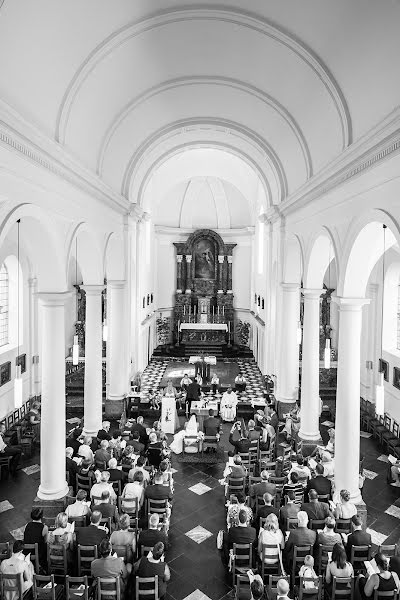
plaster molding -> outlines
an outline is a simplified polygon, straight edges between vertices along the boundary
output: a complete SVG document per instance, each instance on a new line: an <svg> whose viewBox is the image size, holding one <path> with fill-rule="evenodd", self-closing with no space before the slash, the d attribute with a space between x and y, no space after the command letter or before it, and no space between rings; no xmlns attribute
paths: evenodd
<svg viewBox="0 0 400 600"><path fill-rule="evenodd" d="M364 136L348 148L325 168L320 171L294 193L286 198L280 207L283 213L287 215L304 207L348 181L365 173L384 161L390 156L400 154L400 106Z"/></svg>
<svg viewBox="0 0 400 600"><path fill-rule="evenodd" d="M156 234L163 235L186 238L191 234L198 230L195 228L186 228L172 227L161 225L155 224L154 229ZM248 227L233 229L212 229L217 233L224 239L227 238L233 238L237 237L250 236L254 235L255 227L251 226L252 227Z"/></svg>
<svg viewBox="0 0 400 600"><path fill-rule="evenodd" d="M207 147L218 146L230 149L255 169L264 185L269 201L273 203L272 194L268 180L265 175L261 166L263 160L267 159L271 169L274 173L279 187L279 195L278 202L282 202L287 195L288 185L284 168L279 158L267 142L255 132L248 128L231 121L211 117L207 118L193 118L177 121L156 131L143 142L132 156L124 173L121 193L125 198L129 199L131 183L134 179L135 175L145 158L161 144L172 138L176 145L172 150L166 152L153 163L142 179L136 201L141 204L143 194L147 181L156 168L175 153L188 148L207 146ZM246 142L252 144L260 155L260 165L255 163L254 159L242 151L227 143L213 142L215 143L205 141L194 143L192 141L180 144L176 144L177 133L193 132L196 128L204 134L205 129L212 131L223 128L233 137L245 138Z"/></svg>
<svg viewBox="0 0 400 600"><path fill-rule="evenodd" d="M213 85L229 87L241 91L257 98L277 112L293 132L300 146L308 180L313 174L313 168L311 154L305 137L298 123L287 109L274 98L262 90L238 79L214 76L192 76L190 77L182 77L169 80L150 88L129 102L119 113L107 130L102 140L98 154L96 171L101 177L103 170L103 166L108 147L115 133L129 115L144 102L157 95L169 90L185 86L198 85Z"/></svg>
<svg viewBox="0 0 400 600"><path fill-rule="evenodd" d="M311 69L324 86L332 100L340 122L342 138L342 149L346 148L352 141L352 130L350 114L344 95L331 72L318 55L301 40L288 31L272 22L265 19L253 12L225 7L220 5L207 5L200 7L187 6L162 10L152 14L145 18L126 25L106 38L88 55L74 75L66 90L59 109L56 126L56 140L64 144L69 120L74 101L83 84L99 63L127 41L146 32L174 23L198 20L216 21L222 21L238 27L244 27L266 36L290 50Z"/></svg>
<svg viewBox="0 0 400 600"><path fill-rule="evenodd" d="M108 207L122 214L128 211L130 204L121 195L107 185L94 173L80 164L64 149L27 121L6 103L0 99L0 144L13 152L18 154L27 160L78 188L82 191L97 199Z"/></svg>

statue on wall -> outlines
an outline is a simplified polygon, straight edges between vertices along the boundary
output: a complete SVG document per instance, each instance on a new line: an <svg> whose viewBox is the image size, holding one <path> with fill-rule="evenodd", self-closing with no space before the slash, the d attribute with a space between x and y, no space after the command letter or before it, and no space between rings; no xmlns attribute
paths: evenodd
<svg viewBox="0 0 400 600"><path fill-rule="evenodd" d="M195 263L195 278L202 279L215 279L215 250L212 241L208 239L201 239L194 245Z"/></svg>

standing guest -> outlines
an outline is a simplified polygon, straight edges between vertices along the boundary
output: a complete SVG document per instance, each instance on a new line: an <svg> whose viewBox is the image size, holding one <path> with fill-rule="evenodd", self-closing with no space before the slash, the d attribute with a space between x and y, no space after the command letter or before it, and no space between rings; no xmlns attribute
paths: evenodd
<svg viewBox="0 0 400 600"><path fill-rule="evenodd" d="M181 380L180 385L180 386L182 390L187 391L188 386L192 383L192 381L189 377L187 373L186 372Z"/></svg>
<svg viewBox="0 0 400 600"><path fill-rule="evenodd" d="M317 546L323 545L332 547L336 544L343 545L343 541L340 534L335 532L335 528L336 522L333 516L328 516L325 520L325 526L323 530L318 532L317 541Z"/></svg>
<svg viewBox="0 0 400 600"><path fill-rule="evenodd" d="M320 463L318 463L315 468L316 475L311 479L307 482L306 493L308 493L312 488L316 491L318 495L328 495L331 497L332 488L332 484L331 480L324 476L324 466Z"/></svg>
<svg viewBox="0 0 400 600"><path fill-rule="evenodd" d="M340 491L340 501L338 502L334 511L335 518L346 519L350 519L357 514L357 509L355 505L350 501L350 492L344 489Z"/></svg>
<svg viewBox="0 0 400 600"><path fill-rule="evenodd" d="M87 494L86 490L78 490L76 497L76 501L74 503L67 506L65 511L68 518L77 517L90 517L91 511L87 501Z"/></svg>
<svg viewBox="0 0 400 600"><path fill-rule="evenodd" d="M111 482L120 481L123 483L126 481L127 477L126 473L120 469L116 468L118 467L117 459L115 458L111 458L108 462L108 471L110 475L109 481Z"/></svg>
<svg viewBox="0 0 400 600"><path fill-rule="evenodd" d="M143 473L139 471L135 473L132 483L127 483L122 493L121 497L122 499L131 500L137 499L138 503L138 508L141 509L143 504L144 498Z"/></svg>
<svg viewBox="0 0 400 600"><path fill-rule="evenodd" d="M211 386L212 393L215 395L219 390L220 380L216 373L215 372L212 376L210 384Z"/></svg>
<svg viewBox="0 0 400 600"><path fill-rule="evenodd" d="M136 534L134 530L130 530L130 518L128 514L122 513L119 517L119 529L112 532L110 537L110 541L113 546L126 546L128 550L128 557L127 562L132 562L134 556L136 551Z"/></svg>
<svg viewBox="0 0 400 600"><path fill-rule="evenodd" d="M109 539L105 538L99 543L99 552L100 558L93 560L91 564L91 575L95 578L99 577L103 578L120 576L120 583L121 597L124 597L125 590L128 574L128 569L124 562L123 558L112 555L112 546Z"/></svg>
<svg viewBox="0 0 400 600"><path fill-rule="evenodd" d="M368 546L372 546L371 534L364 531L362 531L362 518L358 515L354 515L352 518L352 533L348 535L347 539L346 550L347 560L351 560L351 550L352 546L361 546L363 545Z"/></svg>
<svg viewBox="0 0 400 600"><path fill-rule="evenodd" d="M278 520L275 514L269 514L263 528L260 528L258 540L258 553L261 561L264 561L264 564L269 565L276 563L279 559L279 552L283 552L285 545L284 538L281 530L279 529ZM263 545L274 546L274 548L268 548L266 554L265 551L263 557Z"/></svg>
<svg viewBox="0 0 400 600"><path fill-rule="evenodd" d="M132 424L131 429L131 431L132 435L135 431L139 431L139 436L140 442L144 444L146 446L148 442L148 436L146 430L146 429L143 424L144 419L142 418L144 417L139 415L136 420L136 422Z"/></svg>
<svg viewBox="0 0 400 600"><path fill-rule="evenodd" d="M149 515L149 529L144 529L140 532L138 540L138 549L140 554L142 546L153 547L157 543L161 541L166 549L168 545L168 538L164 527L160 527L159 520L159 515L156 513Z"/></svg>
<svg viewBox="0 0 400 600"><path fill-rule="evenodd" d="M230 384L222 396L220 406L220 412L221 418L223 422L227 421L230 422L234 421L236 417L236 409L238 401L237 394L232 390L232 386Z"/></svg>
<svg viewBox="0 0 400 600"><path fill-rule="evenodd" d="M77 462L73 460L73 447L66 447L66 473L68 473L69 481L69 485L71 485L74 493L76 492L76 475L79 471L79 468Z"/></svg>
<svg viewBox="0 0 400 600"><path fill-rule="evenodd" d="M198 382L194 381L188 385L186 392L186 414L187 416L191 414L191 404L192 402L196 402L200 399L201 388Z"/></svg>
<svg viewBox="0 0 400 600"><path fill-rule="evenodd" d="M97 436L96 436L99 441L104 440L110 441L111 439L111 435L109 434L110 428L111 425L109 421L103 421L102 424L102 428L98 431Z"/></svg>
<svg viewBox="0 0 400 600"><path fill-rule="evenodd" d="M111 455L108 449L109 447L109 442L107 439L103 439L100 443L100 448L95 452L94 457L95 464L99 464L103 463L103 464L107 465L109 460L111 459Z"/></svg>
<svg viewBox="0 0 400 600"><path fill-rule="evenodd" d="M164 544L161 542L157 542L153 548L152 552L147 556L143 556L135 565L135 574L139 577L147 578L150 577L158 576L158 594L159 592L158 600L164 600L166 595L167 588L167 584L171 577L169 567L164 561Z"/></svg>
<svg viewBox="0 0 400 600"><path fill-rule="evenodd" d="M14 445L9 445L4 442L4 436L6 431L6 427L4 423L0 423L0 455L11 456L10 469L10 473L14 476L17 472L18 466L21 458L22 450L20 446Z"/></svg>
<svg viewBox="0 0 400 600"><path fill-rule="evenodd" d="M318 501L318 495L316 490L310 490L309 495L309 503L303 503L300 510L304 510L307 513L309 520L322 520L332 514L327 503L321 502Z"/></svg>
<svg viewBox="0 0 400 600"><path fill-rule="evenodd" d="M11 557L3 560L0 566L0 572L2 575L5 586L15 585L15 581L7 578L7 575L15 575L22 574L22 591L23 595L33 586L33 577L34 571L33 564L24 560L23 550L24 546L22 540L15 540L13 544ZM19 595L10 591L6 591L4 600L15 600Z"/></svg>
<svg viewBox="0 0 400 600"><path fill-rule="evenodd" d="M47 545L46 545L48 534L48 526L42 523L43 513L43 508L33 507L31 513L31 521L26 526L24 532L24 544L38 544L39 561L42 568L47 568Z"/></svg>

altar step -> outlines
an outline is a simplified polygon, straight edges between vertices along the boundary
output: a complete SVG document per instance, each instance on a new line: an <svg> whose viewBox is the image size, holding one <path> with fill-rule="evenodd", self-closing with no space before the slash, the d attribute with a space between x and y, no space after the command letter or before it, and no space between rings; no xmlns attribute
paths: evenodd
<svg viewBox="0 0 400 600"><path fill-rule="evenodd" d="M199 355L201 352L209 356L216 356L217 360L222 359L223 355L222 346L219 344L208 344L201 343L203 344L185 344L185 358L188 358L193 355Z"/></svg>

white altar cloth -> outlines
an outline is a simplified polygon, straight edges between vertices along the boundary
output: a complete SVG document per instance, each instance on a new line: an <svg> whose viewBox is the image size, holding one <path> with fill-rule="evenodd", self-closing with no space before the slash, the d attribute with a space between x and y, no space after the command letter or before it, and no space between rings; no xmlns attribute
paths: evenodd
<svg viewBox="0 0 400 600"><path fill-rule="evenodd" d="M187 330L198 330L202 331L213 330L219 330L227 332L228 328L226 323L181 323L179 329L180 331Z"/></svg>

